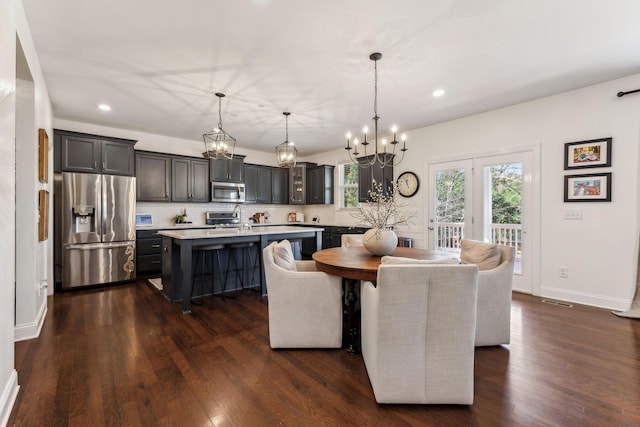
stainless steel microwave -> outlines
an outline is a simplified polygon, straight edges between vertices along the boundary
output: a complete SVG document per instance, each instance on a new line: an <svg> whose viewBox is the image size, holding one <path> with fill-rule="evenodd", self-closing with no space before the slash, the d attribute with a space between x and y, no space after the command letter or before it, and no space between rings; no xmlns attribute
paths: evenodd
<svg viewBox="0 0 640 427"><path fill-rule="evenodd" d="M245 203L245 183L216 182L211 182L211 202L236 203Z"/></svg>

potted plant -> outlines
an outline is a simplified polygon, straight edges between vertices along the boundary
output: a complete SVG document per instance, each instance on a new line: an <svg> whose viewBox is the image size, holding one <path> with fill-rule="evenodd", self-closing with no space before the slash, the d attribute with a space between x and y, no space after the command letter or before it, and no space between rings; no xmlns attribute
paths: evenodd
<svg viewBox="0 0 640 427"><path fill-rule="evenodd" d="M382 184L374 181L372 188L369 192L369 201L359 207L352 215L358 221L358 225L371 228L363 235L363 242L366 249L373 254L380 256L387 255L392 252L397 245L398 239L394 230L397 226L404 225L410 225L412 219L416 213L405 210L409 203L397 203L394 197L397 189L397 184L393 184L389 186L388 191L385 192Z"/></svg>

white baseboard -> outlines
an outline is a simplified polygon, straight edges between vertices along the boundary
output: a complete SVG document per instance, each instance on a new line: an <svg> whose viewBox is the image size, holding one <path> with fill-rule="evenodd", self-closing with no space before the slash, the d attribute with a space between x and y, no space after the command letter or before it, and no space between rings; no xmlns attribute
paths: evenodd
<svg viewBox="0 0 640 427"><path fill-rule="evenodd" d="M34 322L26 323L28 324L16 325L14 328L14 341L17 342L37 338L39 335L45 319L48 310L46 297L41 306L38 314Z"/></svg>
<svg viewBox="0 0 640 427"><path fill-rule="evenodd" d="M18 394L19 388L17 381L17 372L14 368L0 396L0 426L6 426L8 422L10 416L16 399Z"/></svg>
<svg viewBox="0 0 640 427"><path fill-rule="evenodd" d="M551 298L574 303L592 306L619 311L627 310L630 306L632 301L627 299L618 299L599 295L573 291L567 291L566 289L562 289L542 286L540 290L540 296L542 297Z"/></svg>

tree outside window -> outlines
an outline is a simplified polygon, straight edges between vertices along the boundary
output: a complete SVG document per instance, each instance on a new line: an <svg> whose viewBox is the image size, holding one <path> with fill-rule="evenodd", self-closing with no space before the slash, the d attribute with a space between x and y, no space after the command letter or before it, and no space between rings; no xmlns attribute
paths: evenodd
<svg viewBox="0 0 640 427"><path fill-rule="evenodd" d="M340 207L350 209L359 207L358 194L358 165L353 163L347 163L339 165L340 182L339 180L340 203Z"/></svg>

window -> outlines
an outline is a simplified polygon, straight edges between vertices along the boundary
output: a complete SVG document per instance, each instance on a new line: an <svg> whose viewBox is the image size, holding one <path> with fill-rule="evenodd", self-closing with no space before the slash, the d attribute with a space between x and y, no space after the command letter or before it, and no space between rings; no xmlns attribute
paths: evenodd
<svg viewBox="0 0 640 427"><path fill-rule="evenodd" d="M348 209L351 208L356 208L359 206L358 195L358 165L353 163L345 163L339 165L339 183L338 187L339 193L339 207Z"/></svg>

